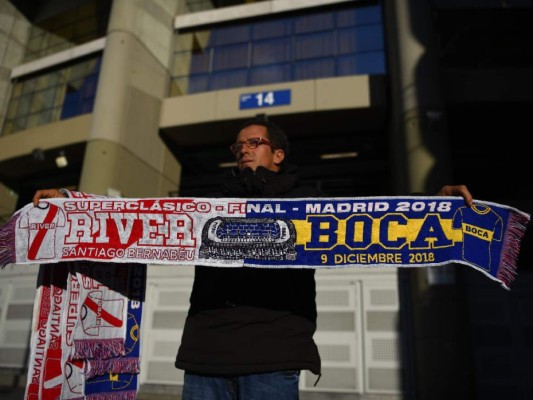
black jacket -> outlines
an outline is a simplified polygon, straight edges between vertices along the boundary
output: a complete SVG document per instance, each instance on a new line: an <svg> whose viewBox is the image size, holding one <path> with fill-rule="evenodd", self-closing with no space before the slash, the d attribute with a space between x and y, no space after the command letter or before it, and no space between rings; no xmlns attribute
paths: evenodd
<svg viewBox="0 0 533 400"><path fill-rule="evenodd" d="M316 289L313 269L287 269L229 268L196 266L194 283L190 301L190 306L175 364L177 368L200 374L229 375L307 369L318 375L321 367L320 356L313 338L316 328ZM227 180L222 197L288 197L320 197L320 192L315 189L298 186L297 177L293 168L276 173L260 167L254 172L248 169L232 176Z"/></svg>

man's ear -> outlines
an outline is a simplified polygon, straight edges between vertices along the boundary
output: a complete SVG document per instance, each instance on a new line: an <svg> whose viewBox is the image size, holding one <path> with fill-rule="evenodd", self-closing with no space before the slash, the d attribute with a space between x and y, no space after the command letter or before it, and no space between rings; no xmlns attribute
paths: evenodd
<svg viewBox="0 0 533 400"><path fill-rule="evenodd" d="M285 153L283 149L275 149L274 152L274 161L275 165L280 165L283 161L285 158Z"/></svg>

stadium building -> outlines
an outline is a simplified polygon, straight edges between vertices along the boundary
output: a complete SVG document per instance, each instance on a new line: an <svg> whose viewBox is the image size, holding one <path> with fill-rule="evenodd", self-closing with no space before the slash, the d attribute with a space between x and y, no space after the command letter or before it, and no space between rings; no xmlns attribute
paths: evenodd
<svg viewBox="0 0 533 400"><path fill-rule="evenodd" d="M527 179L531 158L528 137L533 106L533 0L0 0L0 217L3 224L19 208L30 202L35 190L61 187L115 197L206 197L235 163L228 146L235 138L240 123L260 113L285 129L291 141L291 160L299 166L303 183L316 186L333 197L349 197L435 193L444 184L466 184L476 198L509 205L531 214L533 205ZM301 377L301 399L420 399L533 399L530 361L533 356L533 264L531 242L527 235L522 246L517 277L508 291L473 269L459 265L428 270L318 270L317 277L318 328L316 337L324 366L319 384L308 370ZM193 281L193 267L149 265L143 327L139 398L176 397L181 391L183 372L173 368ZM38 265L10 265L0 272L0 376L2 387L24 387Z"/></svg>

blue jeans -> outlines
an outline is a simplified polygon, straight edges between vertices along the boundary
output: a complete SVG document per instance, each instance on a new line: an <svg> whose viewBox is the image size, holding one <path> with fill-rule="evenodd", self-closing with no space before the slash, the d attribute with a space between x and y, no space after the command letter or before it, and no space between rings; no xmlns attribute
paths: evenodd
<svg viewBox="0 0 533 400"><path fill-rule="evenodd" d="M299 400L299 394L298 390L300 371L296 370L276 372L233 376L227 377L198 375L185 372L182 400Z"/></svg>

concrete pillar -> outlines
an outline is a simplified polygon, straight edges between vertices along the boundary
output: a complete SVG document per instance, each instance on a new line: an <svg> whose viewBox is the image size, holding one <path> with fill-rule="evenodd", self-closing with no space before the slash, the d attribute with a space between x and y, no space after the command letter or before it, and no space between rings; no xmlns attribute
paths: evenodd
<svg viewBox="0 0 533 400"><path fill-rule="evenodd" d="M26 44L28 40L31 25L23 15L7 0L0 0L0 130L4 123L11 94L12 86L10 76L12 68L20 64L23 61ZM0 225L9 218L15 209L17 202L17 195L4 185L0 183Z"/></svg>
<svg viewBox="0 0 533 400"><path fill-rule="evenodd" d="M443 185L452 182L449 167L449 147L447 135L446 116L441 93L438 63L435 52L431 50L437 48L432 31L432 17L429 3L410 0L387 1L386 0L388 35L387 42L391 48L393 103L395 111L394 131L394 141L405 151L401 152L393 152L394 162L404 166L402 170L405 176L399 180L401 186L395 187L399 193L414 192L433 194Z"/></svg>
<svg viewBox="0 0 533 400"><path fill-rule="evenodd" d="M385 0L385 14L390 64L392 98L391 153L396 194L422 193L433 195L443 184L451 184L450 158L445 109L441 92L437 54L434 50L438 48L432 26L433 18L429 2L414 0ZM414 379L417 399L465 399L472 398L467 347L466 310L460 287L454 283L454 265L415 271L402 271L408 278L399 280L408 286L403 288L412 328L412 340L403 342L413 344L414 369Z"/></svg>
<svg viewBox="0 0 533 400"><path fill-rule="evenodd" d="M93 116L93 123L84 161L84 165L80 182L80 190L93 193L106 194L111 189L117 190L124 197L168 196L168 192L177 188L180 172L179 165L158 136L161 103L168 91L169 71L173 39L173 19L176 3L162 0L114 0L106 40Z"/></svg>

